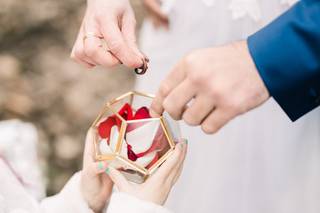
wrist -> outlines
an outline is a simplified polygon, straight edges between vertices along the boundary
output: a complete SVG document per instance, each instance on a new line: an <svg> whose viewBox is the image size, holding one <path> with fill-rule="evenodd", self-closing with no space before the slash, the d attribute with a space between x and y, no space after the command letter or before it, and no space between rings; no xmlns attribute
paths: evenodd
<svg viewBox="0 0 320 213"><path fill-rule="evenodd" d="M83 199L86 203L89 208L95 213L101 213L105 206L103 202L103 205L102 202L99 202L98 196L94 195L93 193L88 190L88 188L84 182L82 177L81 175L80 191Z"/></svg>
<svg viewBox="0 0 320 213"><path fill-rule="evenodd" d="M258 88L259 93L261 93L258 95L264 99L266 99L271 96L270 95L265 83L260 75L260 74L252 57L249 50L248 44L246 40L242 40L244 41L240 41L235 44L240 53L243 57L242 58L244 62L244 69L245 69L251 73L252 73L255 79L256 84Z"/></svg>

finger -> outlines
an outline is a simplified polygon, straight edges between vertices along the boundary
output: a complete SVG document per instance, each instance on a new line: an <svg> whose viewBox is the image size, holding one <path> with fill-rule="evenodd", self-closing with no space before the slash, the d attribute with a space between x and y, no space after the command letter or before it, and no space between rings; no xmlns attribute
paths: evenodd
<svg viewBox="0 0 320 213"><path fill-rule="evenodd" d="M187 151L187 141L183 141L182 153L176 167L174 168L170 174L167 179L167 182L173 185L179 177L183 168L183 166Z"/></svg>
<svg viewBox="0 0 320 213"><path fill-rule="evenodd" d="M162 114L164 110L163 106L163 102L173 89L183 81L185 77L185 71L183 66L183 62L182 61L178 63L168 75L162 82L156 94L156 95L151 104L150 110L151 116L156 117Z"/></svg>
<svg viewBox="0 0 320 213"><path fill-rule="evenodd" d="M222 110L222 108L217 108L205 119L201 125L202 130L206 133L208 134L212 134L215 133L221 128L229 121L234 117L233 113L228 111Z"/></svg>
<svg viewBox="0 0 320 213"><path fill-rule="evenodd" d="M96 65L88 63L89 62L83 61L81 60L76 57L75 56L73 52L73 50L70 56L71 58L79 64L80 64L89 69L90 69L96 66Z"/></svg>
<svg viewBox="0 0 320 213"><path fill-rule="evenodd" d="M84 152L83 163L84 167L88 167L90 164L94 162L94 155L95 157L94 148L94 142L95 138L94 134L95 134L92 128L90 128L87 133L85 143L85 148Z"/></svg>
<svg viewBox="0 0 320 213"><path fill-rule="evenodd" d="M190 101L195 95L196 91L192 84L187 80L185 80L174 89L172 91L166 98L163 103L163 106L164 110L170 114L172 118L177 119L175 120L180 120L184 111L187 107L187 105Z"/></svg>
<svg viewBox="0 0 320 213"><path fill-rule="evenodd" d="M178 164L183 154L183 142L182 144L181 142L177 144L172 154L171 155L159 168L148 180L150 183L150 181L153 182L153 181L158 182L166 182L166 180L169 175L175 168L179 166Z"/></svg>
<svg viewBox="0 0 320 213"><path fill-rule="evenodd" d="M129 10L123 15L121 31L123 35L124 39L126 43L133 52L141 58L145 58L144 54L142 54L139 50L138 46L136 42L136 36L135 32L136 28L136 21L134 16L134 12L130 9L127 9Z"/></svg>
<svg viewBox="0 0 320 213"><path fill-rule="evenodd" d="M184 155L182 162L179 167L178 171L175 176L174 175L173 182L171 183L175 184L177 180L180 176L182 172L184 165L185 160L187 153L188 146L188 142L189 141L185 140L184 152L183 157Z"/></svg>
<svg viewBox="0 0 320 213"><path fill-rule="evenodd" d="M91 37L86 38L84 42L84 51L86 55L87 56L97 64L98 64L105 67L112 67L116 65L120 64L119 60L115 57L109 52L102 47L101 39L100 39L97 37L89 36Z"/></svg>
<svg viewBox="0 0 320 213"><path fill-rule="evenodd" d="M126 43L120 30L119 24L118 21L118 17L114 17L110 16L108 18L104 19L101 23L101 31L109 49L114 56L116 57L125 65L132 68L138 68L142 66L143 62L140 56L138 55L133 51L131 49Z"/></svg>
<svg viewBox="0 0 320 213"><path fill-rule="evenodd" d="M110 178L121 192L126 190L129 189L130 185L130 184L124 176L117 170L110 166L109 166L106 172L109 176Z"/></svg>
<svg viewBox="0 0 320 213"><path fill-rule="evenodd" d="M79 31L78 35L73 48L71 52L71 53L70 57L78 63L79 63L89 68L95 67L96 63L86 56L84 52L83 41L83 29L82 25Z"/></svg>
<svg viewBox="0 0 320 213"><path fill-rule="evenodd" d="M87 166L84 170L89 177L94 177L98 174L101 174L105 172L108 167L108 162L106 161L99 161L101 162L97 162L91 163L88 167Z"/></svg>
<svg viewBox="0 0 320 213"><path fill-rule="evenodd" d="M83 40L84 50L86 56L96 63L105 67L111 67L116 65L120 63L118 59L111 54L106 48L104 49L101 38L103 38L103 37L95 20L95 19L91 18L87 18L85 23L84 24L83 31L85 35L87 35L86 39Z"/></svg>
<svg viewBox="0 0 320 213"><path fill-rule="evenodd" d="M183 120L188 124L192 126L200 125L202 122L212 111L214 107L214 104L212 100L203 95L198 95L192 103L186 110L183 115Z"/></svg>

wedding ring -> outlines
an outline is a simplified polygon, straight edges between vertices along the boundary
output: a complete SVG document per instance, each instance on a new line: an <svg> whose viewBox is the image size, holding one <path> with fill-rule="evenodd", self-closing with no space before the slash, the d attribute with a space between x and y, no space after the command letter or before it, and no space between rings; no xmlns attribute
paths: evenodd
<svg viewBox="0 0 320 213"><path fill-rule="evenodd" d="M100 35L100 36L93 32L90 32L86 33L83 37L83 43L84 43L86 39L91 37L92 38L96 38L100 40L100 44L99 47L101 47L107 51L109 51L109 49L106 42L103 38L104 37Z"/></svg>
<svg viewBox="0 0 320 213"><path fill-rule="evenodd" d="M134 70L136 74L141 75L145 74L148 68L148 64L149 60L147 57L143 57L145 58L142 58L143 62L143 65L141 67L137 68L134 69L136 70Z"/></svg>
<svg viewBox="0 0 320 213"><path fill-rule="evenodd" d="M100 36L93 32L90 32L86 33L83 37L83 41L87 40L86 39L91 37L101 39L104 37Z"/></svg>

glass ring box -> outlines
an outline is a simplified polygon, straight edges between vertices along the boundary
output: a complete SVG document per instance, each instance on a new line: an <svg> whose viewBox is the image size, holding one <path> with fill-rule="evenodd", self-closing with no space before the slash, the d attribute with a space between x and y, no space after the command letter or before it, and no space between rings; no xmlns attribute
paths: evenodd
<svg viewBox="0 0 320 213"><path fill-rule="evenodd" d="M101 112L92 125L94 132L95 157L97 161L108 161L110 165L122 172L128 180L138 183L142 183L169 157L173 150L177 141L181 138L179 126L172 118L165 113L160 117L154 118L150 116L148 107L151 103L154 96L135 91L131 91L111 101L106 103Z"/></svg>

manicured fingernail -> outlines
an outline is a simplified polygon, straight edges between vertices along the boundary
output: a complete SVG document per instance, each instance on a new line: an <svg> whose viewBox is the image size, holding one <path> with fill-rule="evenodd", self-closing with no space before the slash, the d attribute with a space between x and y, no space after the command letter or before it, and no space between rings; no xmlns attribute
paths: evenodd
<svg viewBox="0 0 320 213"><path fill-rule="evenodd" d="M108 176L110 172L110 169L108 168L106 168L105 172Z"/></svg>
<svg viewBox="0 0 320 213"><path fill-rule="evenodd" d="M186 138L184 141L187 146L188 144L188 140Z"/></svg>
<svg viewBox="0 0 320 213"><path fill-rule="evenodd" d="M99 170L103 170L104 168L103 162L99 162L98 164L98 168Z"/></svg>

